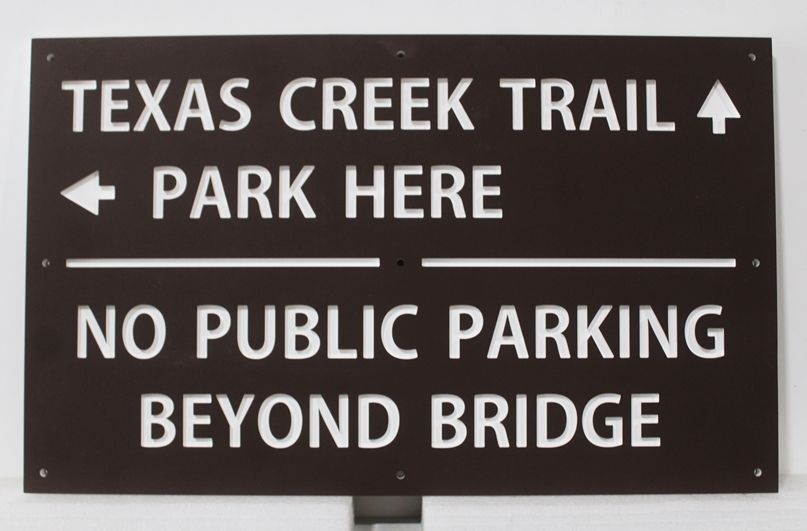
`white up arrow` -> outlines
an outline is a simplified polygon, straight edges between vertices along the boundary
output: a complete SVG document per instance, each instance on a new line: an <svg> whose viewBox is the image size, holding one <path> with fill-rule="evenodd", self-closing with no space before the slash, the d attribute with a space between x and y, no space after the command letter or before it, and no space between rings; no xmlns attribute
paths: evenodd
<svg viewBox="0 0 807 531"><path fill-rule="evenodd" d="M102 200L115 200L115 187L111 185L105 186L101 186L99 180L99 172L95 171L61 191L62 195L74 203L97 216L99 213L99 202Z"/></svg>
<svg viewBox="0 0 807 531"><path fill-rule="evenodd" d="M712 130L713 134L725 134L726 129L725 124L727 118L740 118L740 114L723 86L719 80L717 80L702 105L697 115L698 118L708 118L712 120Z"/></svg>

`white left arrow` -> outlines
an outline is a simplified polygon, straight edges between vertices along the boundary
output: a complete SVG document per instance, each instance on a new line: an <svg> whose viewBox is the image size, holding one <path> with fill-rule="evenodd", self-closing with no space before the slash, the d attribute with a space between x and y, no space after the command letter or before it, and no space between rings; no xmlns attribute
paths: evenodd
<svg viewBox="0 0 807 531"><path fill-rule="evenodd" d="M740 118L740 114L721 82L717 79L701 107L697 115L698 118L707 118L712 120L712 130L713 134L725 134L726 130L726 119L731 118L735 119Z"/></svg>
<svg viewBox="0 0 807 531"><path fill-rule="evenodd" d="M99 213L99 204L101 200L115 200L115 187L111 185L103 186L100 185L99 172L95 171L61 191L61 195L90 212L97 216Z"/></svg>

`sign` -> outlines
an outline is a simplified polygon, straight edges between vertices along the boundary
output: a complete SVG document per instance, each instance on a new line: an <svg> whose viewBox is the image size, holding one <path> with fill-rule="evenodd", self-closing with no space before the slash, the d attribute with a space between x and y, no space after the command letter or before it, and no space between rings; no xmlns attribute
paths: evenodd
<svg viewBox="0 0 807 531"><path fill-rule="evenodd" d="M32 49L26 315L25 490L32 492L270 494L520 494L772 491L777 489L777 359L775 214L771 50L768 39L450 36L282 36L35 40Z"/></svg>

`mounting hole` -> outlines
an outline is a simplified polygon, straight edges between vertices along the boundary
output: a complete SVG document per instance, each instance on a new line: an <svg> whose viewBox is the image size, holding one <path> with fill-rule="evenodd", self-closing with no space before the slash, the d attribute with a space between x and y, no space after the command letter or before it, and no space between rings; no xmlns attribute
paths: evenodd
<svg viewBox="0 0 807 531"><path fill-rule="evenodd" d="M398 470L395 474L395 478L398 480L404 480L406 476L405 472L402 470Z"/></svg>
<svg viewBox="0 0 807 531"><path fill-rule="evenodd" d="M761 468L755 468L753 471L753 473L754 477L758 478L762 476L763 473Z"/></svg>
<svg viewBox="0 0 807 531"><path fill-rule="evenodd" d="M755 258L751 261L751 263L752 267L757 268L759 267L761 263L759 259Z"/></svg>
<svg viewBox="0 0 807 531"><path fill-rule="evenodd" d="M46 258L41 261L41 264L43 268L47 268L50 267L51 263L49 259Z"/></svg>
<svg viewBox="0 0 807 531"><path fill-rule="evenodd" d="M751 62L755 62L757 58L757 57L755 53L750 53L749 52L748 57Z"/></svg>
<svg viewBox="0 0 807 531"><path fill-rule="evenodd" d="M48 469L44 468L41 468L39 471L39 476L42 478L47 478L48 474Z"/></svg>
<svg viewBox="0 0 807 531"><path fill-rule="evenodd" d="M48 62L52 62L55 60L56 56L54 53L48 53L46 56L46 61Z"/></svg>
<svg viewBox="0 0 807 531"><path fill-rule="evenodd" d="M395 55L396 55L397 58L402 59L406 57L406 52L403 50L398 50Z"/></svg>
<svg viewBox="0 0 807 531"><path fill-rule="evenodd" d="M404 267L406 263L404 259L402 258L400 258L396 260L396 265L399 267Z"/></svg>

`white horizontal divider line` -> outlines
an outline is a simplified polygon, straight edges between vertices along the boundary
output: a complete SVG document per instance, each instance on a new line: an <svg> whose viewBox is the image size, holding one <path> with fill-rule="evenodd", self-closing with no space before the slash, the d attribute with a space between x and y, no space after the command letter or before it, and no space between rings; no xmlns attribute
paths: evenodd
<svg viewBox="0 0 807 531"><path fill-rule="evenodd" d="M421 265L425 268L736 268L736 259L732 258L422 258Z"/></svg>
<svg viewBox="0 0 807 531"><path fill-rule="evenodd" d="M66 268L77 269L166 269L233 268L380 268L380 258L375 257L367 258L344 258L340 257L268 258L240 257L238 258L68 258L65 262Z"/></svg>

